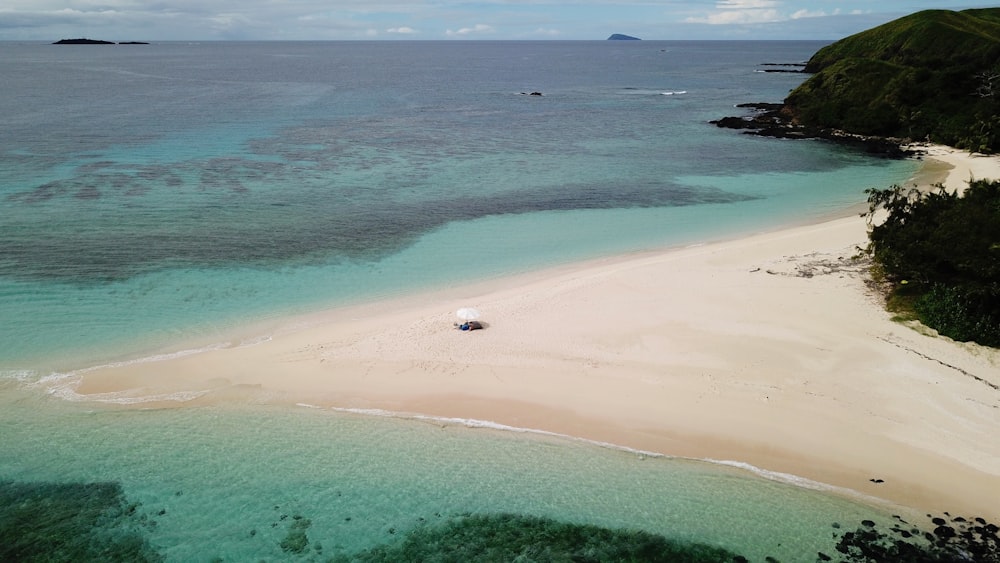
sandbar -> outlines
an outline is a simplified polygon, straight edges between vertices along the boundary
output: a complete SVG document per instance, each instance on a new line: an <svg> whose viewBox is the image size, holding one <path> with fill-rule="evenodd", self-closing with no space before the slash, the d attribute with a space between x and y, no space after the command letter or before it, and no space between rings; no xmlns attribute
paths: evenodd
<svg viewBox="0 0 1000 563"><path fill-rule="evenodd" d="M867 279L867 264L855 259L866 240L866 220L855 214L823 222L696 246L614 257L396 299L320 312L272 330L266 340L80 371L72 386L77 399L124 402L134 398L141 408L200 405L210 402L249 400L486 421L508 426L541 430L665 455L735 462L802 478L916 510L999 518L1000 506L1000 353L996 350L942 338L926 328L896 323ZM926 178L961 190L970 179L1000 179L1000 159L928 145ZM466 305L480 309L486 329L469 332L455 330L455 310Z"/></svg>

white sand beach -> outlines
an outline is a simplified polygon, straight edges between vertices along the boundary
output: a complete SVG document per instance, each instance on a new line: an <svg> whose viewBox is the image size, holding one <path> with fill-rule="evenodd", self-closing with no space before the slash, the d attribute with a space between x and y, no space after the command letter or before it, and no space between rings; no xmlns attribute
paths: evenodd
<svg viewBox="0 0 1000 563"><path fill-rule="evenodd" d="M955 342L894 322L865 281L865 266L852 260L866 240L866 221L857 216L694 247L605 259L392 301L322 312L277 331L266 342L84 371L74 390L87 399L208 391L189 401L142 402L141 407L194 405L264 394L269 400L327 407L370 409L479 420L554 432L669 455L747 463L767 471L787 473L930 512L1000 517L1000 351ZM946 187L962 188L970 178L1000 179L1000 160L939 147L927 147L933 170L947 171ZM454 329L456 308L478 307L487 329L465 333Z"/></svg>

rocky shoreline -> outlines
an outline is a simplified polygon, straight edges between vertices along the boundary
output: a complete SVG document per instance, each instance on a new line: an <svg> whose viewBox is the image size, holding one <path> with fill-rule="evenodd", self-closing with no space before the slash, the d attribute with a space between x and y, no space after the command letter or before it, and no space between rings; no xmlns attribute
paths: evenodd
<svg viewBox="0 0 1000 563"><path fill-rule="evenodd" d="M903 139L852 134L841 130L809 127L796 123L783 103L755 102L740 104L735 107L753 110L751 114L743 116L730 116L709 122L719 127L740 130L748 134L777 138L792 139L821 139L855 147L867 153L884 157L897 159L910 157L916 154L913 150L905 148L909 141Z"/></svg>

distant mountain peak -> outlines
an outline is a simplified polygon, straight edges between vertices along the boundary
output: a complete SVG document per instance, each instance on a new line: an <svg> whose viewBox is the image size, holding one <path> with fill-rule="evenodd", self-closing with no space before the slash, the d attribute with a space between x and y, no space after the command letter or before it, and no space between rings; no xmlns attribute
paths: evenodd
<svg viewBox="0 0 1000 563"><path fill-rule="evenodd" d="M608 37L608 40L640 40L640 38L622 34L615 33Z"/></svg>

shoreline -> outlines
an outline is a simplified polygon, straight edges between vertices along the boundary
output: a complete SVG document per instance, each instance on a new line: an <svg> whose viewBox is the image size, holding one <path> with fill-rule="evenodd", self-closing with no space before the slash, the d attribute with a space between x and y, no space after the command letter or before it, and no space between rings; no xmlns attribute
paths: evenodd
<svg viewBox="0 0 1000 563"><path fill-rule="evenodd" d="M866 241L865 221L856 215L726 241L599 260L392 300L317 312L257 343L81 370L68 383L76 400L137 400L130 408L195 406L244 399L348 410L371 409L449 419L481 420L674 457L747 464L766 472L786 474L915 509L1000 519L1000 510L984 492L1000 487L1000 446L994 438L1000 427L1000 393L968 374L1000 384L1000 352L927 335L894 322L864 282L864 266L850 259ZM933 146L924 149L934 164L918 180L959 190L972 177L1000 179L1000 160ZM455 331L453 311L464 305L480 308L487 329L470 333Z"/></svg>

